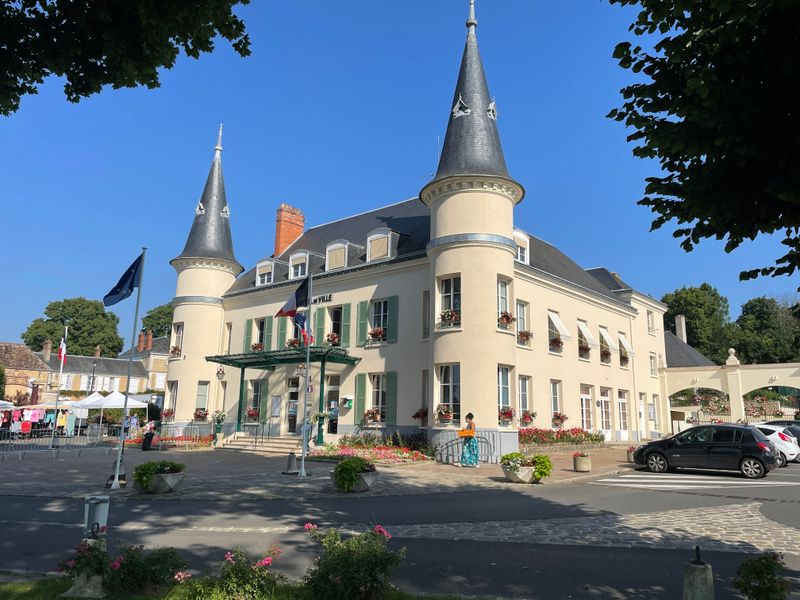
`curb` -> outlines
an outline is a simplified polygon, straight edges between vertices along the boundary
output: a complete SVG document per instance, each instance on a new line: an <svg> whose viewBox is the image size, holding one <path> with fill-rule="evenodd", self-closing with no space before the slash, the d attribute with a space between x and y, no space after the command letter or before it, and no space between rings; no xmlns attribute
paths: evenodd
<svg viewBox="0 0 800 600"><path fill-rule="evenodd" d="M611 470L600 473L591 473L584 475L569 478L557 481L545 481L544 485L560 485L578 483L620 474L629 470L630 469L622 467L615 470Z"/></svg>

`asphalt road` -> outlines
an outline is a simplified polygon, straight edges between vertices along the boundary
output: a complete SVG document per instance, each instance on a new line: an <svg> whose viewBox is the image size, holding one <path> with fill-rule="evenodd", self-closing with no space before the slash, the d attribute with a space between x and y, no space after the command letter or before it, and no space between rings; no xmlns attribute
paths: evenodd
<svg viewBox="0 0 800 600"><path fill-rule="evenodd" d="M791 465L753 483L735 475L706 472L679 473L658 477L638 472L577 484L509 487L501 490L394 497L340 496L300 500L216 501L159 501L131 499L111 505L110 543L178 547L191 557L195 570L216 569L226 551L235 545L255 553L276 542L284 552L276 567L291 577L301 577L318 551L301 532L305 521L360 530L379 522L396 535L390 544L408 547L408 561L395 580L406 589L428 592L516 598L680 598L684 566L692 556L693 538L682 537L677 547L665 549L658 539L647 537L647 528L624 533L641 539L642 547L606 547L607 540L589 541L594 523L616 522L630 515L658 518L664 511L687 510L689 515L712 514L721 519L735 507L755 503L774 528L800 528L800 465ZM0 520L3 569L50 570L79 539L83 513L82 501L73 499L15 496L0 496ZM731 584L736 567L749 551L704 551L704 558L714 566L718 598L737 598ZM575 542L548 543L537 527L552 524L555 531L577 526ZM800 553L785 555L792 579L800 584ZM513 535L491 536L494 522L515 522ZM404 537L402 532L420 524L432 527L427 537ZM707 516L695 523L700 540ZM800 543L800 532L788 531ZM764 532L753 531L754 541Z"/></svg>

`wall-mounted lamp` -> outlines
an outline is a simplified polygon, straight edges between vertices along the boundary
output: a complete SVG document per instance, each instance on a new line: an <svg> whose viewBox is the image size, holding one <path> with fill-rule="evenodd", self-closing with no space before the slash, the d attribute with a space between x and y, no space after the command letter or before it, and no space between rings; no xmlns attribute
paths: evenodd
<svg viewBox="0 0 800 600"><path fill-rule="evenodd" d="M216 371L216 375L219 381L221 381L225 378L225 374L226 374L224 369L221 365Z"/></svg>

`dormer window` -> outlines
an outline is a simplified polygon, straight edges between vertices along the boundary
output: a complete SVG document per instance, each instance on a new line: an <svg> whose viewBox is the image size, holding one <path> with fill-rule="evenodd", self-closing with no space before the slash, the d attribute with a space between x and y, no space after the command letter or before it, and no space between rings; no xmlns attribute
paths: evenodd
<svg viewBox="0 0 800 600"><path fill-rule="evenodd" d="M528 264L529 250L529 240L528 236L520 232L514 231L514 241L516 245L516 261L524 264Z"/></svg>
<svg viewBox="0 0 800 600"><path fill-rule="evenodd" d="M290 257L289 279L295 279L304 277L307 275L308 255L305 251L301 253L295 254Z"/></svg>
<svg viewBox="0 0 800 600"><path fill-rule="evenodd" d="M347 246L346 242L337 242L339 241L330 243L326 250L326 271L328 271L345 268L347 265Z"/></svg>
<svg viewBox="0 0 800 600"><path fill-rule="evenodd" d="M270 261L257 264L256 286L262 286L270 284L273 282L273 263Z"/></svg>
<svg viewBox="0 0 800 600"><path fill-rule="evenodd" d="M390 234L389 230L379 230L374 232L368 237L367 250L367 262L389 258L389 242Z"/></svg>

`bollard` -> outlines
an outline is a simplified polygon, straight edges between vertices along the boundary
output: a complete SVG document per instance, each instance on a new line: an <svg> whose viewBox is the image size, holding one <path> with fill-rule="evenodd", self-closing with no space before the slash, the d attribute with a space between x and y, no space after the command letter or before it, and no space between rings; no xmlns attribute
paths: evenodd
<svg viewBox="0 0 800 600"><path fill-rule="evenodd" d="M695 546L696 557L687 564L685 572L683 590L683 600L714 600L714 581L712 567L700 559L700 551L699 546Z"/></svg>
<svg viewBox="0 0 800 600"><path fill-rule="evenodd" d="M297 467L297 460L294 451L291 451L287 458L287 465L286 470L282 472L282 474L291 475L298 475L299 471Z"/></svg>

